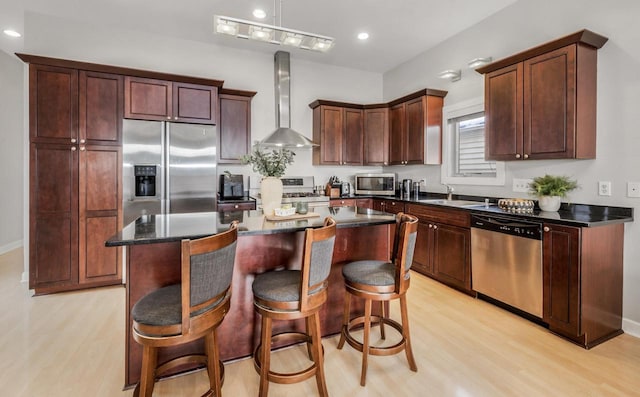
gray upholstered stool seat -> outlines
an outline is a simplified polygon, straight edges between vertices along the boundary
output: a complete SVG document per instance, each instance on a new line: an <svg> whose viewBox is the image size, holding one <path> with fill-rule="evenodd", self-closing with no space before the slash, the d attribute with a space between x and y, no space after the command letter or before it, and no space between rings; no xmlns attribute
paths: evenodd
<svg viewBox="0 0 640 397"><path fill-rule="evenodd" d="M391 285L395 285L395 265L386 261L372 260L364 260L352 262L344 266L342 272L344 279L353 282L362 284L378 286Z"/></svg>
<svg viewBox="0 0 640 397"><path fill-rule="evenodd" d="M300 301L300 290L301 274L299 270L283 270L281 271L274 271L262 273L256 277L253 283L252 288L254 296L270 301L285 302Z"/></svg>
<svg viewBox="0 0 640 397"><path fill-rule="evenodd" d="M142 298L132 307L132 317L134 321L141 324L157 326L163 326L180 324L182 320L181 284L174 284L153 291ZM214 303L194 312L189 316L193 317L215 308L224 300L223 299L219 299Z"/></svg>

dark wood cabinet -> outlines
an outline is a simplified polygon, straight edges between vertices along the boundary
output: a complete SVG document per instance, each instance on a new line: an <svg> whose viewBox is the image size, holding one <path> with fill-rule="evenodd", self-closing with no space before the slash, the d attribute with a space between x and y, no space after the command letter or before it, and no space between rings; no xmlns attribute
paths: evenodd
<svg viewBox="0 0 640 397"><path fill-rule="evenodd" d="M79 71L79 121L80 143L114 145L120 145L122 141L123 93L123 76L119 75L87 71Z"/></svg>
<svg viewBox="0 0 640 397"><path fill-rule="evenodd" d="M78 265L80 284L88 284L105 282L110 283L120 283L122 278L122 256L120 250L106 247L104 242L119 231L122 227L122 191L121 176L122 150L120 146L98 145L80 146L79 169L79 257Z"/></svg>
<svg viewBox="0 0 640 397"><path fill-rule="evenodd" d="M30 186L29 289L63 289L76 285L78 281L78 155L77 146L70 144L58 144L31 142L30 147Z"/></svg>
<svg viewBox="0 0 640 397"><path fill-rule="evenodd" d="M219 137L219 152L218 163L224 164L237 163L241 163L240 158L250 152L251 142L251 101L256 92L246 92L236 91L233 93L225 93L224 88L219 95L220 108L218 133Z"/></svg>
<svg viewBox="0 0 640 397"><path fill-rule="evenodd" d="M500 161L538 159L588 159L596 157L596 101L597 51L608 39L585 30L529 50L478 69L481 73L485 73L485 117L486 135L485 155L487 159Z"/></svg>
<svg viewBox="0 0 640 397"><path fill-rule="evenodd" d="M363 110L361 109L323 104L319 100L310 105L313 109L313 140L320 145L313 148L313 165L363 165Z"/></svg>
<svg viewBox="0 0 640 397"><path fill-rule="evenodd" d="M446 93L439 95L421 95L416 98L414 94L391 103L389 119L389 165L424 164L441 164L441 155L442 135L441 131L443 98Z"/></svg>
<svg viewBox="0 0 640 397"><path fill-rule="evenodd" d="M30 138L32 142L73 143L78 139L78 71L74 69L43 65L32 65L29 72L30 76L29 96L30 118Z"/></svg>
<svg viewBox="0 0 640 397"><path fill-rule="evenodd" d="M543 320L549 324L549 329L572 340L584 347L589 348L621 333L622 319L623 250L624 226L620 224L583 228L552 224L544 224L543 245Z"/></svg>
<svg viewBox="0 0 640 397"><path fill-rule="evenodd" d="M246 201L234 203L222 203L218 202L217 207L217 211L220 212L238 211L247 210L256 210L256 201L252 200L250 201Z"/></svg>
<svg viewBox="0 0 640 397"><path fill-rule="evenodd" d="M340 199L331 199L329 203L330 207L352 207L356 205L356 199L344 199L338 198Z"/></svg>
<svg viewBox="0 0 640 397"><path fill-rule="evenodd" d="M388 125L389 111L388 107L382 107L378 108L365 108L363 115L364 119L363 140L363 159L364 165L375 165L384 166L389 165L389 129Z"/></svg>
<svg viewBox="0 0 640 397"><path fill-rule="evenodd" d="M30 287L40 294L95 286L121 283L122 275L121 250L105 247L104 242L122 228L121 200L122 195L121 180L122 149L121 144L123 105L123 77L111 74L31 64L30 69L30 93L35 94L30 103L31 136L30 155ZM47 107L42 102L64 99L64 103Z"/></svg>
<svg viewBox="0 0 640 397"><path fill-rule="evenodd" d="M418 217L418 233L412 267L413 269L448 285L469 293L471 292L471 278L469 212L438 207L408 204L406 209L408 213Z"/></svg>
<svg viewBox="0 0 640 397"><path fill-rule="evenodd" d="M356 199L355 205L358 207L373 209L373 199L368 198L366 199Z"/></svg>
<svg viewBox="0 0 640 397"><path fill-rule="evenodd" d="M216 124L218 108L218 90L217 86L211 86L138 77L125 76L125 95L124 99L125 105L124 118L164 121L172 121L205 124Z"/></svg>

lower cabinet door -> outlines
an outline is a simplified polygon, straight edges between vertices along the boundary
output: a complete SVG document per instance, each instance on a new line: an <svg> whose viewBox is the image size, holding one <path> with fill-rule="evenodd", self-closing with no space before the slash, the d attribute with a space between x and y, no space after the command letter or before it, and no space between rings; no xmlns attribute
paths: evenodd
<svg viewBox="0 0 640 397"><path fill-rule="evenodd" d="M78 203L77 199L78 173L78 151L74 145L32 143L30 149L30 194L29 289L36 289L36 293L45 292L77 284L78 278L78 258L77 254L78 238Z"/></svg>
<svg viewBox="0 0 640 397"><path fill-rule="evenodd" d="M433 227L433 260L434 274L436 278L445 283L458 288L466 290L471 290L470 257L470 230L465 228L441 224L434 224Z"/></svg>
<svg viewBox="0 0 640 397"><path fill-rule="evenodd" d="M426 275L432 275L433 273L431 255L432 249L431 244L432 238L431 234L432 230L432 225L424 222L418 222L416 243L415 245L412 269Z"/></svg>

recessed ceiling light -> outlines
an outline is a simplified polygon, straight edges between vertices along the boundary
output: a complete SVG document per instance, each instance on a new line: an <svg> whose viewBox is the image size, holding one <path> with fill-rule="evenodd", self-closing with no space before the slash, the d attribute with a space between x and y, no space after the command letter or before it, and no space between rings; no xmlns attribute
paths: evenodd
<svg viewBox="0 0 640 397"><path fill-rule="evenodd" d="M362 32L357 35L358 39L363 40L365 40L369 38L369 34L365 32Z"/></svg>
<svg viewBox="0 0 640 397"><path fill-rule="evenodd" d="M21 34L14 30L10 29L6 29L2 32L6 35L11 37L15 37L16 38L21 37Z"/></svg>
<svg viewBox="0 0 640 397"><path fill-rule="evenodd" d="M266 13L264 10L260 9L255 9L253 12L253 16L259 19L263 19L266 17Z"/></svg>

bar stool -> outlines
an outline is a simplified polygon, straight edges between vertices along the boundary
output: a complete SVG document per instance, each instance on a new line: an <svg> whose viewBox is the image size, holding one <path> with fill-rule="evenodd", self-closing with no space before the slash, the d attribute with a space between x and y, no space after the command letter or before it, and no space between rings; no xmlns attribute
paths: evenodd
<svg viewBox="0 0 640 397"><path fill-rule="evenodd" d="M151 397L156 377L178 366L195 363L206 364L211 387L204 396L221 396L221 385L224 378L224 366L219 360L216 336L216 329L222 322L230 306L231 284L236 251L237 231L238 221L233 221L228 231L196 240L182 240L181 275L181 283L167 286L151 292L140 299L132 308L133 327L132 331L134 339L143 346L141 378L134 391L134 396ZM204 337L206 354L187 355L175 358L158 365L157 358L159 348L184 344Z"/></svg>
<svg viewBox="0 0 640 397"><path fill-rule="evenodd" d="M337 349L342 349L345 341L354 348L363 353L360 385L365 386L368 360L368 355L393 355L405 350L410 369L416 373L417 369L411 347L406 297L406 293L409 287L410 277L409 270L412 262L417 233L417 218L408 214L398 213L396 219L396 231L391 261L366 260L352 262L343 266L343 274L346 290L342 330ZM397 330L402 336L401 340L392 346L380 347L370 345L370 331L372 321L380 324L382 340L385 338L384 325L386 324ZM401 319L401 324L389 318L384 312L384 303L396 299L400 299ZM365 299L365 313L350 320L351 295ZM364 326L362 342L352 337L351 330ZM381 316L376 316L371 314L373 300L381 303Z"/></svg>
<svg viewBox="0 0 640 397"><path fill-rule="evenodd" d="M336 229L336 221L330 217L326 217L323 227L317 229L307 228L305 235L301 270L293 270L271 271L260 274L255 279L252 286L255 310L261 315L261 340L254 353L254 362L256 370L260 375L259 397L267 397L269 382L289 384L303 381L315 375L320 396L328 396L325 380L321 339L319 311L327 299L328 278L331 267ZM273 341L306 342L309 355L313 362L308 368L294 373L283 373L272 371L270 367L271 346ZM306 333L284 332L272 336L272 320L292 320L305 318Z"/></svg>

